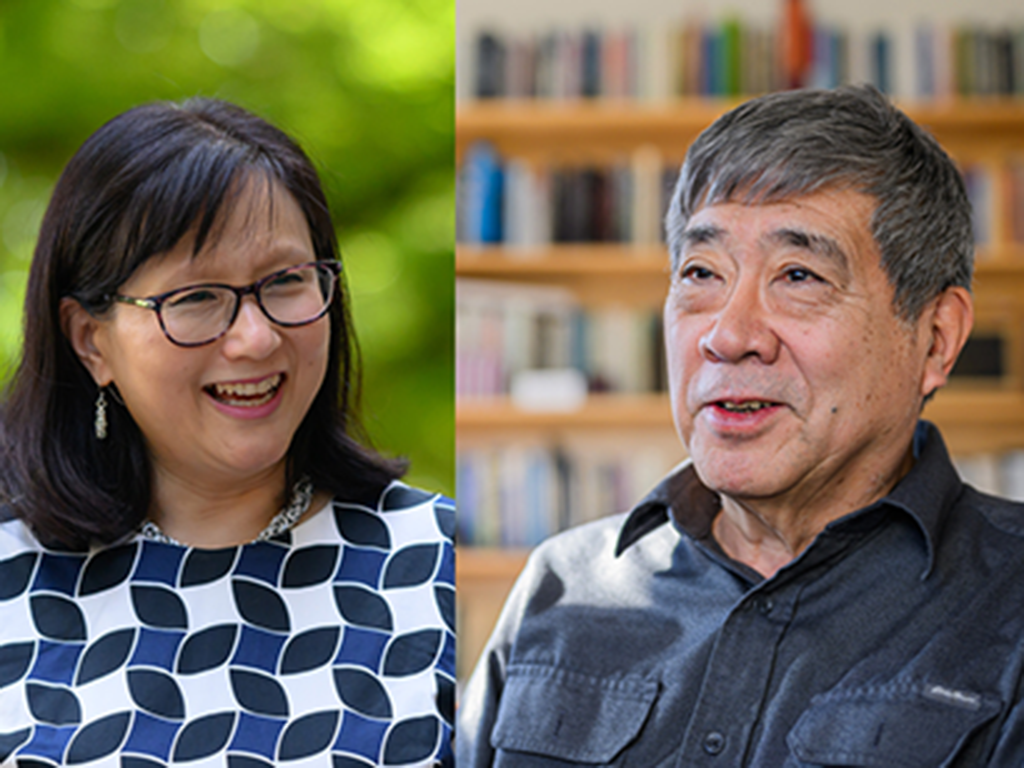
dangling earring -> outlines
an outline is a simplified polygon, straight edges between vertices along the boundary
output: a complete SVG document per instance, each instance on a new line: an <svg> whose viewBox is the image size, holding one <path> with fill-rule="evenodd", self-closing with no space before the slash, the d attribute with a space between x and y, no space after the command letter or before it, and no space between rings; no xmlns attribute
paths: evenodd
<svg viewBox="0 0 1024 768"><path fill-rule="evenodd" d="M95 435L98 440L105 440L108 434L107 409L107 403L104 389L100 387L99 392L95 405L95 412L94 427Z"/></svg>

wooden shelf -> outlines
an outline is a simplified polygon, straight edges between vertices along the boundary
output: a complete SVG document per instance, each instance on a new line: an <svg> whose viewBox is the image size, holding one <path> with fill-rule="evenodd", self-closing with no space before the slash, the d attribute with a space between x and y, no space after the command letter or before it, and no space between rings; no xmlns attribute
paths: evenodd
<svg viewBox="0 0 1024 768"><path fill-rule="evenodd" d="M1024 275L1024 243L1011 242L1001 244L997 246L980 246L977 250L975 256L975 277L1019 277Z"/></svg>
<svg viewBox="0 0 1024 768"><path fill-rule="evenodd" d="M456 429L494 430L525 429L529 430L548 429L601 429L612 428L671 427L671 412L668 397L662 394L610 395L591 395L580 410L566 412L522 411L507 398L467 399L456 401Z"/></svg>
<svg viewBox="0 0 1024 768"><path fill-rule="evenodd" d="M931 403L924 408L923 417L937 424L942 432L950 451L955 454L997 453L1024 448L1024 393L1019 391L994 389L990 390L971 389L954 383L949 388L939 392Z"/></svg>
<svg viewBox="0 0 1024 768"><path fill-rule="evenodd" d="M608 303L647 307L657 306L664 300L669 284L669 263L663 246L644 247L599 243L563 245L529 249L458 247L456 253L456 272L457 276L561 286L571 291L583 304L598 305Z"/></svg>
<svg viewBox="0 0 1024 768"><path fill-rule="evenodd" d="M1024 122L1024 99L1008 97L976 97L967 99L956 99L927 104L920 103L898 104L910 118L930 131L942 141L966 138L973 144L992 136L1004 137L1020 130ZM1022 137L1018 134L1015 140L1019 144Z"/></svg>
<svg viewBox="0 0 1024 768"><path fill-rule="evenodd" d="M496 277L512 279L519 276L598 275L608 277L647 275L668 276L668 262L665 246L636 246L613 243L595 243L591 244L568 244L529 248L459 246L456 250L456 274L465 276Z"/></svg>
<svg viewBox="0 0 1024 768"><path fill-rule="evenodd" d="M478 102L456 109L456 156L472 142L485 139L506 153L528 157L555 152L563 156L584 145L614 151L628 151L639 145L650 144L682 152L697 135L720 115L740 101L687 100L684 105L652 105L604 100L588 102L579 101L555 102L502 100L491 102Z"/></svg>
<svg viewBox="0 0 1024 768"><path fill-rule="evenodd" d="M456 110L456 157L472 142L486 138L502 152L524 157L557 155L561 157L576 155L583 147L600 148L603 154L623 152L644 144L653 144L670 154L682 154L693 139L716 118L744 100L685 99L654 105L639 102L606 100L555 102L511 99L472 102L461 105ZM912 119L930 129L941 141L954 142L964 136L974 145L988 137L1005 137L1024 126L1024 99L978 97L930 103L908 103L899 105Z"/></svg>
<svg viewBox="0 0 1024 768"><path fill-rule="evenodd" d="M526 549L509 549L459 546L457 550L456 559L456 580L460 585L465 580L479 581L492 579L507 580L516 576L524 566L530 550Z"/></svg>
<svg viewBox="0 0 1024 768"><path fill-rule="evenodd" d="M632 100L600 99L572 99L564 100L518 99L469 100L458 104L456 110L457 130L465 134L492 135L528 131L540 133L546 137L553 131L567 131L576 135L602 131L610 127L643 129L664 126L682 129L700 129L725 112L751 98L745 96L736 98L687 97L655 103ZM898 101L897 106L916 122L942 128L971 130L972 134L980 130L1005 130L1024 121L1024 98L976 96L932 101Z"/></svg>

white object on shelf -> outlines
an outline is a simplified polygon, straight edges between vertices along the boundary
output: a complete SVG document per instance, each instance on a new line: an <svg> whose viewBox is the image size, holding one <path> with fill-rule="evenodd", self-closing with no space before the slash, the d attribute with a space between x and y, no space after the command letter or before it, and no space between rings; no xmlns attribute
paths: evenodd
<svg viewBox="0 0 1024 768"><path fill-rule="evenodd" d="M582 407L585 403L587 395L587 381L582 372L573 368L523 370L515 374L511 382L511 397L515 406L526 411L560 412L573 411Z"/></svg>

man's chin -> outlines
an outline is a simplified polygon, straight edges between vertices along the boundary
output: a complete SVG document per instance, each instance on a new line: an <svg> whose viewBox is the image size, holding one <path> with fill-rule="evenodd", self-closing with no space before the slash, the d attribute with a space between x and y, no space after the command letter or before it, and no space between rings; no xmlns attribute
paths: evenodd
<svg viewBox="0 0 1024 768"><path fill-rule="evenodd" d="M747 498L768 498L782 493L785 488L785 468L778 466L778 462L760 452L731 451L712 451L704 455L694 455L693 462L698 476L704 485L717 493L738 499Z"/></svg>

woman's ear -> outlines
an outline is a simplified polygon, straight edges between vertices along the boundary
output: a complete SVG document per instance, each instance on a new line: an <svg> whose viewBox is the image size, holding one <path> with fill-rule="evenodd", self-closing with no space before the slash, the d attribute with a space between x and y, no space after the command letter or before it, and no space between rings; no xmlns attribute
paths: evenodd
<svg viewBox="0 0 1024 768"><path fill-rule="evenodd" d="M61 298L60 311L61 328L81 362L90 373L99 388L107 386L113 378L102 351L102 343L97 343L105 330L101 321L86 311L78 301L69 297Z"/></svg>
<svg viewBox="0 0 1024 768"><path fill-rule="evenodd" d="M926 396L945 385L959 354L967 340L973 325L973 301L969 292L963 287L953 286L945 290L937 298L933 307L926 311L930 316L929 327L923 330L930 332L931 344L925 364L925 369L922 384L922 394Z"/></svg>

